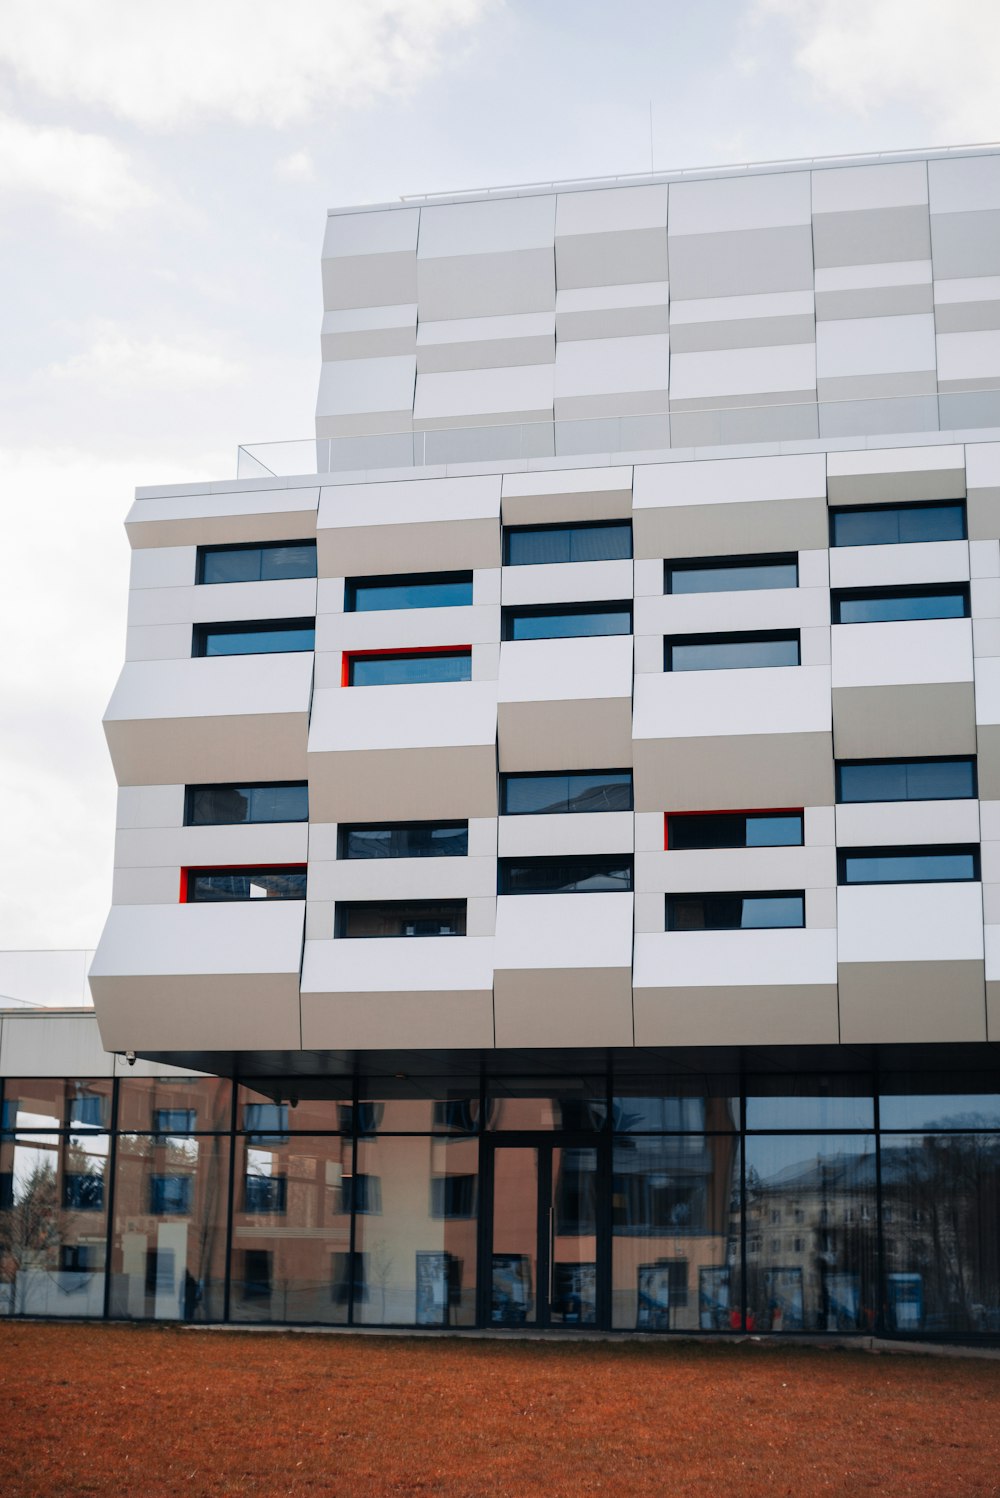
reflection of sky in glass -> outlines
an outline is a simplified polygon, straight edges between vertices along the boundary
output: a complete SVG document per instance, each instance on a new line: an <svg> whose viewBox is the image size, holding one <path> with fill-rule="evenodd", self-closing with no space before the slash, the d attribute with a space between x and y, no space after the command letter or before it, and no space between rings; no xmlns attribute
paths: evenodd
<svg viewBox="0 0 1000 1498"><path fill-rule="evenodd" d="M1000 1092L983 1094L884 1095L880 1097L880 1121L882 1129L920 1129L927 1128L1000 1129Z"/></svg>
<svg viewBox="0 0 1000 1498"><path fill-rule="evenodd" d="M15 1200L22 1194L35 1172L48 1166L54 1171L58 1169L60 1149L72 1151L72 1167L75 1172L102 1176L106 1167L109 1142L108 1135L87 1134L82 1136L70 1136L65 1140L34 1138L30 1135L19 1138L14 1147L12 1174Z"/></svg>
<svg viewBox="0 0 1000 1498"><path fill-rule="evenodd" d="M800 1170L805 1175L824 1166L829 1170L846 1157L859 1158L874 1154L874 1136L870 1134L858 1135L800 1135L794 1136L748 1136L746 1140L747 1173L755 1169L762 1183L773 1185L782 1185L781 1176Z"/></svg>

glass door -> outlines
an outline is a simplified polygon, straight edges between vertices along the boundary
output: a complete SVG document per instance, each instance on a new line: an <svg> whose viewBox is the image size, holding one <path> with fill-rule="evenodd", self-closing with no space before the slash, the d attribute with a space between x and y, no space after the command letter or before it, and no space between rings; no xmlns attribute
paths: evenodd
<svg viewBox="0 0 1000 1498"><path fill-rule="evenodd" d="M489 1224L491 1270L487 1324L498 1327L598 1326L600 1239L598 1228L598 1149L593 1141L578 1144L557 1142L550 1137L529 1143L494 1142L492 1150L492 1184Z"/></svg>

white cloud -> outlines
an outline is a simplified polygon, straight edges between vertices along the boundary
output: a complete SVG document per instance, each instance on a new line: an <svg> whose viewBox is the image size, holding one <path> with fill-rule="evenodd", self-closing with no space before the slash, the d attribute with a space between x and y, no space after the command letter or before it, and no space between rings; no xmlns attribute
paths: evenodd
<svg viewBox="0 0 1000 1498"><path fill-rule="evenodd" d="M315 177L315 170L312 158L307 151L296 151L276 162L275 171L278 176L294 181L311 182Z"/></svg>
<svg viewBox="0 0 1000 1498"><path fill-rule="evenodd" d="M790 23L797 40L795 62L813 81L820 93L863 118L883 106L903 106L924 116L939 145L995 140L1000 134L1000 9L995 0L953 0L943 7L938 0L758 0L757 13L782 16Z"/></svg>
<svg viewBox="0 0 1000 1498"><path fill-rule="evenodd" d="M126 0L5 0L0 55L20 80L51 98L88 104L145 127L172 129L220 118L279 126L307 118L325 107L362 105L387 94L405 91L441 65L457 39L501 0L282 0L173 0L168 4L142 4Z"/></svg>
<svg viewBox="0 0 1000 1498"><path fill-rule="evenodd" d="M39 378L78 382L129 391L176 390L225 386L242 377L244 372L240 364L222 354L205 338L171 342L155 337L145 338L131 335L112 323L98 324L87 349L42 371Z"/></svg>
<svg viewBox="0 0 1000 1498"><path fill-rule="evenodd" d="M126 211L148 207L156 201L156 194L136 177L127 153L103 136L63 128L43 127L0 114L0 192L39 195L55 200L58 205L74 216L98 223L114 219Z"/></svg>

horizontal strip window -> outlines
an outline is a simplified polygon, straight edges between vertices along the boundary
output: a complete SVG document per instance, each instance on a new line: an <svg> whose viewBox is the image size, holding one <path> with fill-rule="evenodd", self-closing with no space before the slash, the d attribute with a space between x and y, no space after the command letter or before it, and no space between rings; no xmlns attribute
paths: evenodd
<svg viewBox="0 0 1000 1498"><path fill-rule="evenodd" d="M629 769L620 771L513 773L501 776L501 807L503 815L526 815L631 811L633 806L632 773Z"/></svg>
<svg viewBox="0 0 1000 1498"><path fill-rule="evenodd" d="M454 649L416 650L394 652L360 653L345 654L344 686L370 686L471 681L471 647Z"/></svg>
<svg viewBox="0 0 1000 1498"><path fill-rule="evenodd" d="M627 635L632 633L632 607L630 601L587 605L568 605L515 608L502 609L502 638L507 641L593 636Z"/></svg>
<svg viewBox="0 0 1000 1498"><path fill-rule="evenodd" d="M969 589L965 584L947 586L886 588L841 590L831 593L832 623L837 624L907 621L933 619L963 618L969 616Z"/></svg>
<svg viewBox="0 0 1000 1498"><path fill-rule="evenodd" d="M841 885L864 884L896 884L938 882L973 882L979 880L979 849L974 845L931 845L908 847L885 847L842 849L838 851L838 881Z"/></svg>
<svg viewBox="0 0 1000 1498"><path fill-rule="evenodd" d="M837 799L839 803L851 803L970 799L977 796L976 760L970 757L944 757L946 758L896 759L839 762L836 773Z"/></svg>
<svg viewBox="0 0 1000 1498"><path fill-rule="evenodd" d="M308 820L308 789L306 781L265 783L246 785L194 785L186 787L184 826L231 825L304 822Z"/></svg>
<svg viewBox="0 0 1000 1498"><path fill-rule="evenodd" d="M305 866L263 867L247 868L190 869L186 871L186 899L188 903L245 901L252 900L305 900L307 875Z"/></svg>
<svg viewBox="0 0 1000 1498"><path fill-rule="evenodd" d="M676 636L664 638L664 671L693 671L796 666L800 664L799 632L788 630Z"/></svg>
<svg viewBox="0 0 1000 1498"><path fill-rule="evenodd" d="M256 654L313 651L315 630L313 618L275 621L249 621L221 624L198 624L193 627L192 654L195 658Z"/></svg>
<svg viewBox="0 0 1000 1498"><path fill-rule="evenodd" d="M960 501L952 503L935 502L901 505L881 505L832 509L830 515L830 544L835 547L903 544L966 539L966 505Z"/></svg>
<svg viewBox="0 0 1000 1498"><path fill-rule="evenodd" d="M335 936L342 938L378 938L460 936L466 935L466 900L440 901L337 902Z"/></svg>
<svg viewBox="0 0 1000 1498"><path fill-rule="evenodd" d="M343 859L372 859L464 857L468 854L468 821L430 822L355 825L341 824L338 829L338 858Z"/></svg>
<svg viewBox="0 0 1000 1498"><path fill-rule="evenodd" d="M706 558L678 561L665 561L664 566L664 592L668 594L686 594L794 588L798 587L798 558L796 553L745 557Z"/></svg>
<svg viewBox="0 0 1000 1498"><path fill-rule="evenodd" d="M666 848L672 851L705 849L746 848L803 845L803 811L762 811L754 812L668 814L666 818Z"/></svg>
<svg viewBox="0 0 1000 1498"><path fill-rule="evenodd" d="M553 857L507 858L499 860L498 892L503 895L516 895L585 892L629 892L632 888L632 856L619 854L615 855L588 855Z"/></svg>
<svg viewBox="0 0 1000 1498"><path fill-rule="evenodd" d="M217 584L311 578L317 576L316 541L302 541L259 545L236 545L198 548L196 577L199 584Z"/></svg>
<svg viewBox="0 0 1000 1498"><path fill-rule="evenodd" d="M805 924L804 891L779 892L682 894L666 896L666 930L671 932L802 928Z"/></svg>
<svg viewBox="0 0 1000 1498"><path fill-rule="evenodd" d="M506 528L504 532L504 563L509 566L572 563L627 559L632 558L632 528L630 522L611 521L579 524L517 527Z"/></svg>
<svg viewBox="0 0 1000 1498"><path fill-rule="evenodd" d="M473 600L473 579L471 570L450 572L348 578L345 584L345 612L355 612L414 609L471 605Z"/></svg>

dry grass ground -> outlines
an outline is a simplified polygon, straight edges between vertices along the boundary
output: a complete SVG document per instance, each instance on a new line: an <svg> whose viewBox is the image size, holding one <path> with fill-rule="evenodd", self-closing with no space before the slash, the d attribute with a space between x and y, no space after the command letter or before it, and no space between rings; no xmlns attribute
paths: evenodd
<svg viewBox="0 0 1000 1498"><path fill-rule="evenodd" d="M0 1323L0 1491L4 1498L227 1498L250 1494L265 1498L380 1498L384 1495L447 1495L452 1498L579 1498L581 1494L806 1497L813 1494L1000 1495L1000 1362L883 1356L786 1346L468 1341L217 1333L169 1328Z"/></svg>

